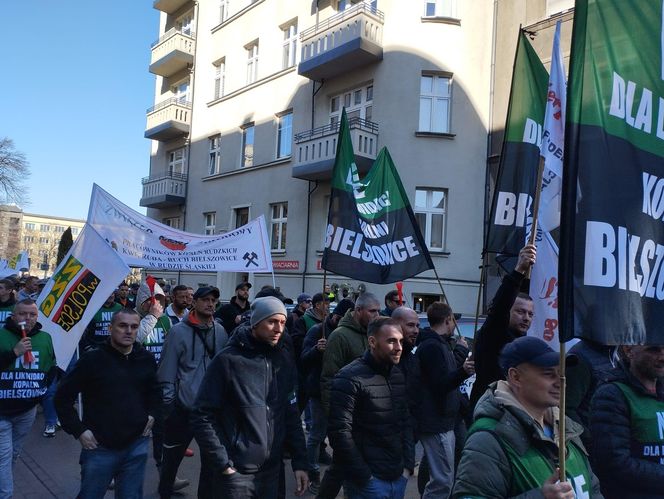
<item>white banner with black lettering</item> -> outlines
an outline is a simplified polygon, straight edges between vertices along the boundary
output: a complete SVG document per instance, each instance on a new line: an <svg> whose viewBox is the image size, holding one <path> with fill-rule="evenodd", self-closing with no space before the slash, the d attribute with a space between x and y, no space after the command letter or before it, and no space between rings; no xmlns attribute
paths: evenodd
<svg viewBox="0 0 664 499"><path fill-rule="evenodd" d="M93 188L88 217L88 221L117 252L120 257L129 266L155 270L164 270L206 272L272 272L272 262L268 237L264 217L261 216L241 227L223 234L207 236L184 232L162 224L135 211L119 201L95 184Z"/></svg>

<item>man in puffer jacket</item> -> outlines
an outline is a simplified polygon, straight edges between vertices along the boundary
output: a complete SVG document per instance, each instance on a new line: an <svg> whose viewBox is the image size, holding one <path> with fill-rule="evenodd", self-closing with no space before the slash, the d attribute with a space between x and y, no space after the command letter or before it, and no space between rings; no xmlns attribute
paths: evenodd
<svg viewBox="0 0 664 499"><path fill-rule="evenodd" d="M580 436L583 428L566 416L566 430L564 438L567 453L565 481L559 481L558 456L558 430L560 391L559 354L538 338L525 336L516 339L504 347L498 359L507 381L500 380L491 384L476 406L474 423L470 428L459 466L452 498L490 498L547 499L602 498L597 478L592 472Z"/></svg>
<svg viewBox="0 0 664 499"><path fill-rule="evenodd" d="M622 365L614 371L611 381L599 387L591 402L590 423L593 446L593 463L601 482L604 496L611 499L647 499L664 497L664 387L664 346L622 346Z"/></svg>
<svg viewBox="0 0 664 499"><path fill-rule="evenodd" d="M329 434L335 457L335 463L343 470L345 479L344 488L350 499L376 498L389 497L393 499L403 498L407 482L414 469L414 444L409 415L404 375L398 365L402 351L403 336L397 322L389 318L381 317L371 322L368 327L369 351L339 371L333 380L330 401Z"/></svg>
<svg viewBox="0 0 664 499"><path fill-rule="evenodd" d="M305 444L296 398L297 372L291 355L279 341L284 332L287 310L277 297L264 297L255 299L251 306L252 313L249 327L243 326L236 328L227 348L213 360L199 390L191 423L203 457L214 469L216 497L231 499L274 499L278 496L280 468L286 442L292 453L292 464L296 480L296 495L302 495L307 487Z"/></svg>

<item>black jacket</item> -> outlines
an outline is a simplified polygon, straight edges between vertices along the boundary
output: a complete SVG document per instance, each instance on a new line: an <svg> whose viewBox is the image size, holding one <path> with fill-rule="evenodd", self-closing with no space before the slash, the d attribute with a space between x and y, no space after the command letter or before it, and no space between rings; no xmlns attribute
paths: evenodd
<svg viewBox="0 0 664 499"><path fill-rule="evenodd" d="M503 347L519 336L509 329L510 312L519 292L521 283L525 276L517 271L513 271L504 277L501 284L494 297L489 309L486 321L477 333L474 345L474 353L473 358L475 362L476 378L472 390L470 400L471 408L473 408L492 382L505 378L498 364L499 354Z"/></svg>
<svg viewBox="0 0 664 499"><path fill-rule="evenodd" d="M415 354L418 368L415 374L409 380L409 391L414 400L412 405L417 408L414 415L419 433L441 433L453 430L462 408L462 395L459 388L468 375L462 367L463 361L468 352L467 348L460 345L453 346L453 337L444 338L430 328L426 328L419 333L421 340Z"/></svg>
<svg viewBox="0 0 664 499"><path fill-rule="evenodd" d="M632 432L630 420L630 408L622 391L612 382L608 382L597 389L591 403L590 424L593 446L592 466L600 481L603 495L609 499L651 499L664 497L664 468L661 464L636 458L631 455L631 448L638 443L632 439ZM615 368L611 381L620 381L630 386L644 397L656 397L647 392L643 385L625 369ZM664 384L660 380L657 384L657 399L664 402Z"/></svg>
<svg viewBox="0 0 664 499"><path fill-rule="evenodd" d="M325 330L325 337L329 336L336 327L330 321L330 316L328 316L325 321L310 328L305 337L302 347L302 352L300 358L300 365L301 371L304 376L304 387L308 396L312 398L320 399L321 395L320 386L320 378L322 369L323 353L316 348L317 341L322 338Z"/></svg>
<svg viewBox="0 0 664 499"><path fill-rule="evenodd" d="M247 299L246 305L242 308L237 302L237 297L233 296L228 304L222 305L214 314L215 318L219 320L228 334L230 336L235 328L239 325L235 321L236 315L241 315L250 310L250 303Z"/></svg>
<svg viewBox="0 0 664 499"><path fill-rule="evenodd" d="M124 448L141 435L146 425L149 415L155 415L159 404L160 395L156 377L156 363L153 355L136 342L129 355L124 355L107 343L100 348L85 353L59 384L55 397L55 407L63 429L77 438L86 430L91 430L98 442L104 447L115 449ZM79 419L74 403L79 393L82 393L83 411L83 422Z"/></svg>
<svg viewBox="0 0 664 499"><path fill-rule="evenodd" d="M372 476L383 480L392 481L398 479L405 468L412 472L414 465L414 446L412 428L409 419L405 381L401 369L396 366L384 366L377 363L368 350L361 358L355 360L340 370L332 381L328 427L330 442L334 450L335 464L341 465L345 477L360 486L365 485Z"/></svg>
<svg viewBox="0 0 664 499"><path fill-rule="evenodd" d="M305 443L295 394L297 374L291 355L280 343L275 347L255 340L249 327L240 327L234 333L225 349L213 359L205 375L198 394L191 421L195 436L201 451L217 470L221 471L231 466L242 473L252 474L281 460L285 443L292 452L292 465L294 470L308 470L305 452Z"/></svg>

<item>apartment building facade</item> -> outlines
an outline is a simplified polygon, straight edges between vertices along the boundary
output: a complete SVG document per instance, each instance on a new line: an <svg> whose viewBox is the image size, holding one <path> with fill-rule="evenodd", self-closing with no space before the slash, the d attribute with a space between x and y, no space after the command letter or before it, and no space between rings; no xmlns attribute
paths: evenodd
<svg viewBox="0 0 664 499"><path fill-rule="evenodd" d="M490 177L487 173L487 158L495 154L495 140L504 125L505 110L496 104L507 80L507 94L517 28L523 16L546 18L550 0L523 0L524 10L518 11L518 1L484 0L366 0L358 3L351 0L154 0L154 7L161 11L158 40L152 46L150 71L156 75L154 106L148 110L145 136L152 141L149 175L144 178L141 202L151 217L185 231L209 234L223 233L261 215L266 216L277 284L287 297L323 289L323 272L320 268L339 118L344 106L348 114L359 172L367 172L379 149L386 145L395 161L450 303L458 311L473 314L477 303L486 200ZM164 273L160 276L188 284L216 284L228 298L239 280L248 278L256 287L273 282L271 275ZM431 270L404 282L407 303L421 310L441 296L441 286ZM327 274L327 282L381 294L394 287L362 283L346 277ZM531 3L538 3L539 13L529 11Z"/></svg>

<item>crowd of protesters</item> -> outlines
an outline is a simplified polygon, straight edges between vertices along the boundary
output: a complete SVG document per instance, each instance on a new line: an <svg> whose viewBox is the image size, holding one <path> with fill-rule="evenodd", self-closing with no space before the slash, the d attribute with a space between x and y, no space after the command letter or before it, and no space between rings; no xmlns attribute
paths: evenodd
<svg viewBox="0 0 664 499"><path fill-rule="evenodd" d="M332 499L342 490L349 499L403 499L409 477L417 472L419 492L424 499L477 497L570 498L664 498L664 386L664 346L627 346L612 348L581 340L567 356L567 412L564 436L560 434L560 356L543 341L526 335L533 318L533 301L520 289L537 255L533 245L523 247L514 270L504 277L472 345L456 333L458 316L447 303L434 302L426 309L426 327L421 327L422 314L404 305L398 291L389 291L382 301L370 292L338 299L329 293L300 294L293 303L272 286L264 286L250 301L251 283L239 282L228 302L220 305L220 291L214 287L169 286L149 279L140 284L119 284L81 335L78 352L65 372L57 370L52 340L39 323L36 301L44 282L30 277L19 283L4 278L0 285L0 499L13 497L12 467L35 420L37 404L44 405L45 437L53 438L57 424L81 442L81 499L102 498L111 487L118 498L141 498L150 445L159 474L158 494L165 499L191 485L177 474L183 457L192 455L191 442L197 440L200 462L198 498L284 498L288 459L295 479L295 494ZM559 448L565 445L565 476L560 476ZM415 449L419 444L424 452L418 467ZM462 388L475 375L470 395Z"/></svg>

